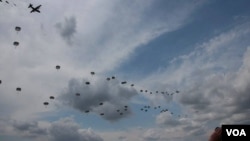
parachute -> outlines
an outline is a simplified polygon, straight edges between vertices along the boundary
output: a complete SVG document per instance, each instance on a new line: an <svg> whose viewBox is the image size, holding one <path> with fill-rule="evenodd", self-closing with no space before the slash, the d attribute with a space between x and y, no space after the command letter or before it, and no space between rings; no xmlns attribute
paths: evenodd
<svg viewBox="0 0 250 141"><path fill-rule="evenodd" d="M17 32L21 31L21 27L17 26L16 25L15 29Z"/></svg>
<svg viewBox="0 0 250 141"><path fill-rule="evenodd" d="M58 70L61 68L58 64L56 67L57 71Z"/></svg>
<svg viewBox="0 0 250 141"><path fill-rule="evenodd" d="M49 106L49 103L47 102L42 103L45 105L46 108L48 104Z"/></svg>
<svg viewBox="0 0 250 141"><path fill-rule="evenodd" d="M15 49L18 45L19 47L19 42L18 41L14 41L13 44L15 47Z"/></svg>
<svg viewBox="0 0 250 141"><path fill-rule="evenodd" d="M50 99L55 99L55 97L54 96L50 96Z"/></svg>
<svg viewBox="0 0 250 141"><path fill-rule="evenodd" d="M126 84L128 82L124 81L122 82L120 83L122 84Z"/></svg>
<svg viewBox="0 0 250 141"><path fill-rule="evenodd" d="M21 91L21 89L22 88L18 87L17 86L16 91Z"/></svg>

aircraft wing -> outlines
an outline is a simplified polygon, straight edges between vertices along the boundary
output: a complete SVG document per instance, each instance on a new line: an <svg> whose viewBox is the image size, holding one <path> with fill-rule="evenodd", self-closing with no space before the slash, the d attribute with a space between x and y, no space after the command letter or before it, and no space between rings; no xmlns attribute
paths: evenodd
<svg viewBox="0 0 250 141"><path fill-rule="evenodd" d="M38 9L42 6L40 5L35 8L36 9Z"/></svg>

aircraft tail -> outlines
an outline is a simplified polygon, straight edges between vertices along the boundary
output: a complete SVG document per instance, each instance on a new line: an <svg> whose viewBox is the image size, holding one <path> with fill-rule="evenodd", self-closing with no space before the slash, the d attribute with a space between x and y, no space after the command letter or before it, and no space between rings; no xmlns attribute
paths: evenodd
<svg viewBox="0 0 250 141"><path fill-rule="evenodd" d="M31 4L29 4L28 8L32 8L34 6Z"/></svg>

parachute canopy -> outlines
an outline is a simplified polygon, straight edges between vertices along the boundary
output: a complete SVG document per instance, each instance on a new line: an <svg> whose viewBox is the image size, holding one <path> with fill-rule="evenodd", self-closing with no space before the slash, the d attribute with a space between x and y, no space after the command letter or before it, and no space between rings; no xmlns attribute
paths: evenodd
<svg viewBox="0 0 250 141"><path fill-rule="evenodd" d="M42 103L46 106L50 104L47 102Z"/></svg>
<svg viewBox="0 0 250 141"><path fill-rule="evenodd" d="M15 29L17 32L21 31L21 27L17 26L16 25Z"/></svg>
<svg viewBox="0 0 250 141"><path fill-rule="evenodd" d="M57 64L56 69L59 70L60 68L59 64L58 66Z"/></svg>
<svg viewBox="0 0 250 141"><path fill-rule="evenodd" d="M19 42L18 41L14 41L13 44L14 46L18 46L19 44Z"/></svg>
<svg viewBox="0 0 250 141"><path fill-rule="evenodd" d="M18 87L17 86L16 91L21 91L21 89L22 88Z"/></svg>
<svg viewBox="0 0 250 141"><path fill-rule="evenodd" d="M122 82L120 83L122 84L126 84L128 82L124 81Z"/></svg>
<svg viewBox="0 0 250 141"><path fill-rule="evenodd" d="M50 96L50 99L55 99L55 97L54 96Z"/></svg>

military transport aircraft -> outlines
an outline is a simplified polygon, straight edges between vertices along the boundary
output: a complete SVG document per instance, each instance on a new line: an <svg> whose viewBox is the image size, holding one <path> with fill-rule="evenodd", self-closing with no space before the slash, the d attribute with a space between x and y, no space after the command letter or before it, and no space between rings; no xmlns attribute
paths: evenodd
<svg viewBox="0 0 250 141"><path fill-rule="evenodd" d="M32 9L30 13L35 12L36 12L40 13L39 8L42 6L40 5L36 7L33 7L33 5L31 3L28 8L31 8Z"/></svg>

